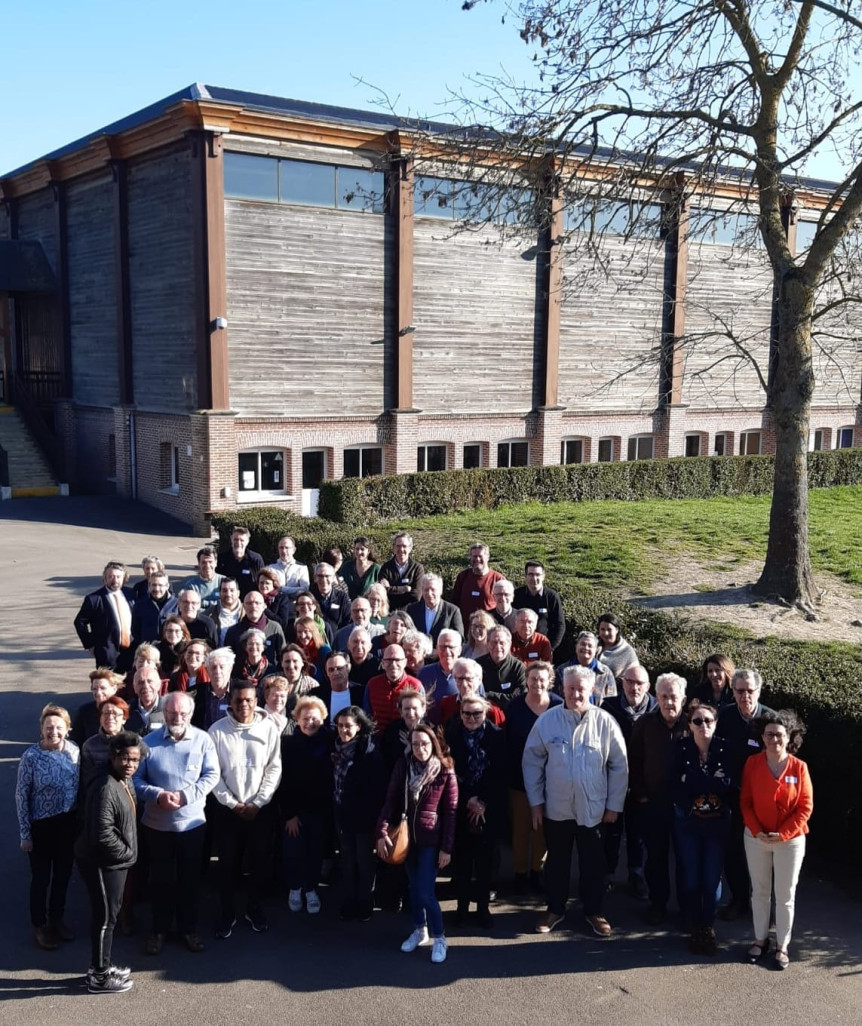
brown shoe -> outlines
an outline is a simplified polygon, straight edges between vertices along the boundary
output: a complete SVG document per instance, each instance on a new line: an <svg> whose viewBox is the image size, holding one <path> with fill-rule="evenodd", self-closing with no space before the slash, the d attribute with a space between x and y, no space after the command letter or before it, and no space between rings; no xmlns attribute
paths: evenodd
<svg viewBox="0 0 862 1026"><path fill-rule="evenodd" d="M586 918L594 934L599 937L606 938L610 936L612 932L612 928L607 919L600 915L586 916Z"/></svg>
<svg viewBox="0 0 862 1026"><path fill-rule="evenodd" d="M564 915L556 913L551 911L547 911L539 916L534 930L538 933L545 934L549 933L564 920Z"/></svg>
<svg viewBox="0 0 862 1026"><path fill-rule="evenodd" d="M203 940L198 934L191 933L183 936L183 939L189 951L193 953L200 953L204 951L205 947Z"/></svg>
<svg viewBox="0 0 862 1026"><path fill-rule="evenodd" d="M45 925L40 927L34 927L33 934L37 945L44 950L56 950L59 946L59 938L49 926Z"/></svg>
<svg viewBox="0 0 862 1026"><path fill-rule="evenodd" d="M164 942L165 934L154 933L149 935L145 943L144 948L145 954L154 956L160 954Z"/></svg>

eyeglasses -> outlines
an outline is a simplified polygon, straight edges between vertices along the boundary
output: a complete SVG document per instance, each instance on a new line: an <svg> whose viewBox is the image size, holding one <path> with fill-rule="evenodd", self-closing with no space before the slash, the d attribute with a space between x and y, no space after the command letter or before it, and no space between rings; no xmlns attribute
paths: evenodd
<svg viewBox="0 0 862 1026"><path fill-rule="evenodd" d="M733 690L735 694L742 695L746 694L751 695L757 694L759 689L746 689L734 688Z"/></svg>
<svg viewBox="0 0 862 1026"><path fill-rule="evenodd" d="M764 732L764 738L768 739L777 740L785 740L787 736L784 732L766 731L768 732Z"/></svg>
<svg viewBox="0 0 862 1026"><path fill-rule="evenodd" d="M710 718L697 717L693 719L692 718L691 723L699 727L704 726L713 725L715 722L715 720Z"/></svg>
<svg viewBox="0 0 862 1026"><path fill-rule="evenodd" d="M392 657L388 658L385 658L381 661L384 663L395 663L406 662L406 659L401 657Z"/></svg>
<svg viewBox="0 0 862 1026"><path fill-rule="evenodd" d="M466 710L461 713L463 719L480 719L485 715L483 710L473 711L466 711Z"/></svg>
<svg viewBox="0 0 862 1026"><path fill-rule="evenodd" d="M455 674L454 678L456 682L472 681L474 678L470 675L459 675Z"/></svg>

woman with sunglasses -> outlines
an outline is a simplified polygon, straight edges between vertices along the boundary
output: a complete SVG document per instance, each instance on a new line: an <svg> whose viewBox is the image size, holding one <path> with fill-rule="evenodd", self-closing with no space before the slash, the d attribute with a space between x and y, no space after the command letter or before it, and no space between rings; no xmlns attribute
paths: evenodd
<svg viewBox="0 0 862 1026"><path fill-rule="evenodd" d="M682 885L681 904L684 918L691 930L688 949L695 954L716 955L717 945L714 928L718 890L730 820L733 783L731 776L733 762L730 748L724 740L715 736L717 712L713 706L693 699L688 708L690 735L678 739L675 744L670 782L674 805L673 827Z"/></svg>
<svg viewBox="0 0 862 1026"><path fill-rule="evenodd" d="M755 940L747 953L747 960L753 964L763 958L769 950L768 934L771 896L774 882L776 917L776 948L773 962L775 969L784 970L789 966L788 946L793 923L796 885L804 856L808 821L813 810L813 791L807 765L795 756L801 745L805 730L804 725L792 710L766 713L759 721L765 750L747 760L743 771L740 804L745 825L744 844L752 887L752 908Z"/></svg>

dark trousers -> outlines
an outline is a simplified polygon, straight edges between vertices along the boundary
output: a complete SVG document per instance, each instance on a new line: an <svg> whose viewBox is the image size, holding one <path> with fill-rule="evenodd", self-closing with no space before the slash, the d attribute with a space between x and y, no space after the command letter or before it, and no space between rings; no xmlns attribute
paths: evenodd
<svg viewBox="0 0 862 1026"><path fill-rule="evenodd" d="M330 832L331 809L307 811L299 814L300 828L295 838L285 831L283 839L283 848L286 884L289 890L302 889L306 891L316 890L320 880L325 845Z"/></svg>
<svg viewBox="0 0 862 1026"><path fill-rule="evenodd" d="M738 805L733 805L731 813L730 827L727 836L724 858L724 870L732 902L745 906L749 905L751 885L744 845L744 822Z"/></svg>
<svg viewBox="0 0 862 1026"><path fill-rule="evenodd" d="M663 908L667 906L670 896L670 858L672 839L673 807L668 803L650 801L639 804L639 812L646 849L645 875L651 903ZM676 889L678 900L681 892L679 861L677 857Z"/></svg>
<svg viewBox="0 0 862 1026"><path fill-rule="evenodd" d="M265 876L271 825L271 806L264 806L253 820L244 820L225 806L218 804L215 831L219 863L219 886L222 916L229 919L236 914L235 898L244 857L249 870L246 905L251 909L259 907Z"/></svg>
<svg viewBox="0 0 862 1026"><path fill-rule="evenodd" d="M627 797L623 814L613 823L604 824L602 828L604 837L605 855L608 875L614 876L618 865L623 833L626 839L627 868L629 876L636 875L643 875L646 856L646 848L643 836L642 821L639 810L639 803Z"/></svg>
<svg viewBox="0 0 862 1026"><path fill-rule="evenodd" d="M110 870L101 868L91 863L78 861L78 867L87 889L91 910L91 965L96 972L102 972L108 969L111 964L113 933L122 902L127 873L126 869Z"/></svg>
<svg viewBox="0 0 862 1026"><path fill-rule="evenodd" d="M204 843L205 825L184 831L160 831L145 826L143 833L147 838L150 857L150 891L153 913L153 932L159 934L169 933L175 921L178 930L182 935L197 933L201 875L201 861Z"/></svg>
<svg viewBox="0 0 862 1026"><path fill-rule="evenodd" d="M342 829L336 820L340 851L341 885L341 901L346 906L352 905L359 911L370 912L372 907L372 896L374 887L376 860L373 848L374 844L372 832L360 833Z"/></svg>
<svg viewBox="0 0 862 1026"><path fill-rule="evenodd" d="M467 911L471 898L475 900L479 911L488 911L495 861L496 841L482 833L471 833L466 823L459 823L456 834L453 856L453 877L459 911Z"/></svg>
<svg viewBox="0 0 862 1026"><path fill-rule="evenodd" d="M577 825L574 820L556 821L544 818L544 829L548 852L546 858L544 879L548 911L561 915L565 914L569 891L573 848L577 846L579 866L579 895L585 916L601 915L604 890L605 860L601 826L586 827Z"/></svg>
<svg viewBox="0 0 862 1026"><path fill-rule="evenodd" d="M58 922L63 919L67 892L73 865L73 847L75 832L75 812L70 812L33 821L31 825L32 850L29 854L31 874L30 897L30 908L31 924L35 927L43 927L47 921Z"/></svg>
<svg viewBox="0 0 862 1026"><path fill-rule="evenodd" d="M682 880L681 905L686 921L693 926L713 927L715 919L718 886L721 878L722 866L729 824L723 819L700 820L678 814L675 818L673 827Z"/></svg>

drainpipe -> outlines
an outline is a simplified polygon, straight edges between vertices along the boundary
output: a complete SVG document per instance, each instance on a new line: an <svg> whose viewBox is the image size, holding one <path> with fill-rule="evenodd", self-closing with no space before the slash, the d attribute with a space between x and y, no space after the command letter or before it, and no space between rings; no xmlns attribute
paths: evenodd
<svg viewBox="0 0 862 1026"><path fill-rule="evenodd" d="M137 482L136 432L136 428L135 413L130 411L128 419L129 442L130 458L130 496L132 500L136 500L138 491Z"/></svg>

